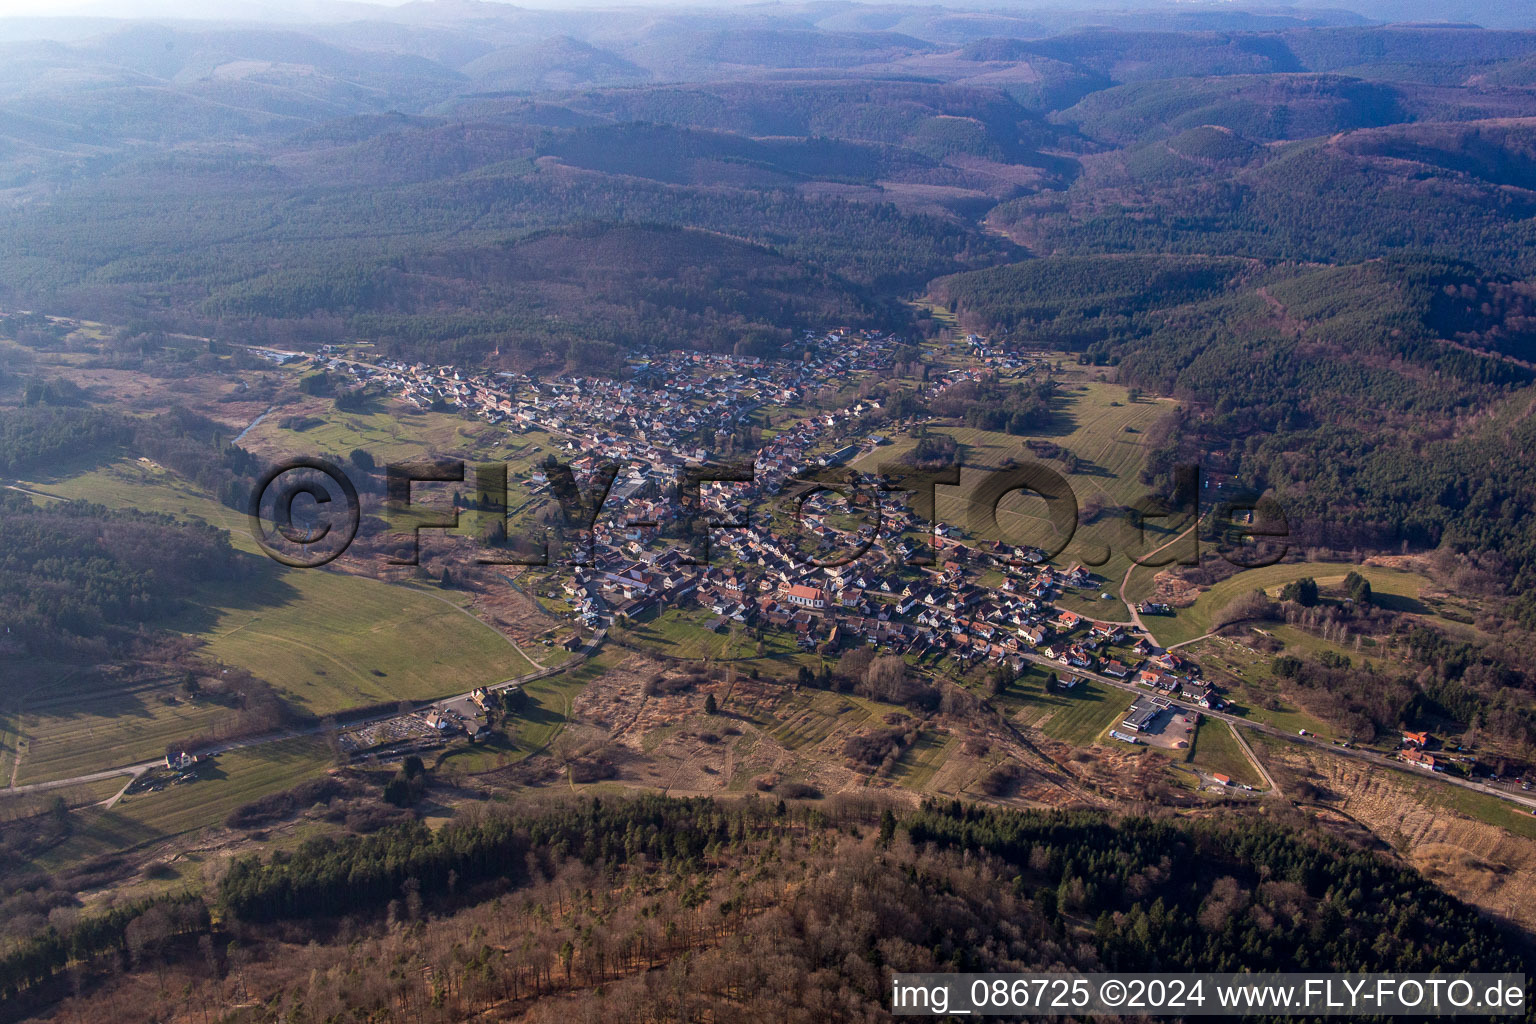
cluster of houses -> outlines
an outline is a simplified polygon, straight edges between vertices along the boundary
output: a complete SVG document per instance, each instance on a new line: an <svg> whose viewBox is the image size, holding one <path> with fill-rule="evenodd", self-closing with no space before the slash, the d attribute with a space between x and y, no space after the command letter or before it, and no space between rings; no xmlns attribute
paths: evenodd
<svg viewBox="0 0 1536 1024"><path fill-rule="evenodd" d="M512 373L477 373L452 367L384 361L372 365L330 355L321 360L330 371L351 375L359 387L375 385L420 408L455 408L516 432L537 430L563 437L568 452L581 453L571 464L578 474L604 462L618 462L624 469L609 493L604 511L628 511L628 519L657 521L671 510L646 507L623 508L629 501L658 503L683 464L704 462L762 406L788 407L811 405L818 392L838 388L891 366L901 339L880 331L839 329L811 333L789 346L800 357L794 360L673 351L655 352L630 361L626 378L563 376L547 379ZM851 459L861 448L847 444L830 456L816 456L829 432L848 429L880 403L862 399L845 408L810 412L798 423L775 434L755 455L757 488L770 494L805 468ZM542 470L535 465L524 483L534 492L548 484Z"/></svg>
<svg viewBox="0 0 1536 1024"><path fill-rule="evenodd" d="M1093 621L1054 604L1064 590L1091 587L1092 577L1080 567L1053 568L1039 550L998 543L970 544L935 526L930 566L910 563L929 528L892 491L880 497L879 533L854 500L845 519L835 516L824 494L801 503L793 537L780 536L743 512L761 497L781 498L785 484L812 466L843 464L884 441L874 434L846 444L851 427L877 406L870 399L836 411L808 411L792 429L781 429L757 452L753 483L704 486L703 510L718 522L746 525L711 532L712 564L695 566L672 539L671 523L679 515L668 487L679 465L706 459L718 434L735 432L759 406L810 406L816 393L891 364L900 341L879 332L836 329L793 342L799 361L679 352L652 353L631 363L626 379L467 374L452 368L390 363L368 366L333 359L331 368L351 372L362 382L379 382L418 406L445 403L509 426L565 434L577 475L613 460L623 465L594 528L588 564L563 574L562 585L577 616L594 627L606 615L643 618L667 606L691 605L708 610L711 629L737 624L794 632L803 648L870 643L898 652L937 652L966 666L997 662L1021 671L1028 660L1048 659L1070 670L1095 670L1214 708L1221 702L1193 664L1129 633L1126 624ZM991 372L982 360L946 370L922 386L935 395ZM975 335L966 341L986 357L1016 358ZM441 711L434 729L468 728ZM527 483L535 490L548 484L536 465ZM852 557L807 558L808 550Z"/></svg>
<svg viewBox="0 0 1536 1024"><path fill-rule="evenodd" d="M427 710L423 716L426 725L441 737L464 735L472 742L489 727L488 713L498 706L499 698L497 694L485 687L478 687L467 697L444 702Z"/></svg>
<svg viewBox="0 0 1536 1024"><path fill-rule="evenodd" d="M658 352L632 359L626 378L563 376L546 379L515 373L477 373L452 367L384 361L375 365L331 357L326 364L330 370L351 374L359 384L375 383L420 408L451 406L515 430L541 429L578 437L584 442L629 440L642 445L637 454L647 458L662 450L683 458L704 457L715 433L734 431L753 410L767 404L790 406L800 404L816 391L849 383L858 375L890 367L899 339L879 331L839 329L821 333L811 332L793 348L804 355L798 360L766 360L756 357L673 351ZM846 418L862 411L856 407L826 416Z"/></svg>
<svg viewBox="0 0 1536 1024"><path fill-rule="evenodd" d="M594 543L636 559L678 513L671 488L682 465L707 461L721 442L739 430L760 406L808 408L798 423L782 425L755 453L754 482L748 487L705 485L706 506L722 513L721 519L740 521L746 504L764 496L776 497L810 468L843 464L886 440L859 429L865 415L879 411L879 401L865 398L833 411L812 409L820 393L853 384L892 365L902 340L879 331L840 328L812 333L784 347L795 360L672 351L654 352L632 359L625 379L565 376L547 379L503 372L493 374L388 361L369 365L326 353L319 358L331 371L352 374L359 386L378 385L419 407L453 407L514 430L537 430L561 436L578 477L609 461L622 467L605 500ZM991 372L982 365L952 366L920 386L933 396ZM809 507L804 522L807 542L829 551L845 538ZM535 463L522 485L533 495L549 485L544 470ZM753 555L774 559L772 544L763 544Z"/></svg>
<svg viewBox="0 0 1536 1024"><path fill-rule="evenodd" d="M1437 741L1426 731L1402 731L1401 736L1401 748L1398 753L1398 758L1409 765L1433 772L1442 772L1446 770L1446 760L1427 749L1435 745Z"/></svg>
<svg viewBox="0 0 1536 1024"><path fill-rule="evenodd" d="M900 654L939 654L967 667L991 663L1021 671L1028 662L1047 659L1069 670L1095 671L1212 709L1223 705L1215 689L1201 678L1199 666L1175 652L1162 651L1125 623L1096 621L1054 603L1067 590L1093 587L1093 578L1079 565L1063 570L1045 563L1039 551L998 543L968 545L940 537L934 566L912 567L898 551L906 542L874 539L865 555L841 566L807 567L776 535L751 529L722 530L717 547L730 554L707 566L684 565L679 552L599 548L593 563L567 576L562 586L572 605L591 624L606 613L636 619L648 618L666 607L695 606L709 611L708 627L719 630L734 624L791 632L805 649L871 644ZM897 537L919 524L908 509L901 509L890 532Z"/></svg>
<svg viewBox="0 0 1536 1024"><path fill-rule="evenodd" d="M1212 685L1202 679L1200 667L1192 661L1174 652L1155 652L1144 642L1147 656L1134 671L1122 666L1106 666L1104 674L1117 678L1130 678L1138 684L1165 695L1178 697L1209 709L1220 709L1225 703Z"/></svg>
<svg viewBox="0 0 1536 1024"><path fill-rule="evenodd" d="M1020 353L1012 344L973 333L968 333L963 341L970 359L976 364L995 369L1006 370L1024 368L1034 361L1030 356Z"/></svg>

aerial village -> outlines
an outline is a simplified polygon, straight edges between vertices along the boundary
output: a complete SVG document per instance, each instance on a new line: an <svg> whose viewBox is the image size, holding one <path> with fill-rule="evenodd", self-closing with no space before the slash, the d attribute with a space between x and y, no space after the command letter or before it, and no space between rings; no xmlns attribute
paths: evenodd
<svg viewBox="0 0 1536 1024"><path fill-rule="evenodd" d="M1154 729L1170 698L1218 709L1223 702L1190 659L1159 649L1134 622L1099 621L1055 605L1065 590L1096 591L1096 581L1081 565L1054 566L1038 548L970 538L949 524L922 522L898 491L879 494L880 512L851 527L846 511L860 512L857 493L839 516L826 492L804 482L810 472L822 478L888 443L864 421L880 404L870 398L827 411L813 411L767 438L755 454L752 483L704 484L702 515L741 527L712 529L709 564L698 564L673 541L679 508L671 486L680 468L716 459L717 440L736 432L762 405L807 408L811 395L855 383L891 367L901 340L880 332L839 329L807 336L786 350L803 358L771 359L666 351L635 358L625 379L478 373L394 362L371 364L321 354L327 367L423 408L457 408L511 432L539 430L565 442L564 460L582 480L603 462L621 465L591 536L590 557L549 577L582 623L589 628L652 618L668 607L694 608L707 628L723 632L737 626L790 633L801 649L831 653L859 644L955 667L1051 665L1068 693L1081 671L1164 697L1154 706L1138 700L1117 732L1127 743ZM1030 360L970 334L966 360L920 384L934 394L997 369L1027 369ZM793 538L782 536L783 522L749 514L787 497L795 506ZM536 465L520 484L532 496L548 492L548 476Z"/></svg>

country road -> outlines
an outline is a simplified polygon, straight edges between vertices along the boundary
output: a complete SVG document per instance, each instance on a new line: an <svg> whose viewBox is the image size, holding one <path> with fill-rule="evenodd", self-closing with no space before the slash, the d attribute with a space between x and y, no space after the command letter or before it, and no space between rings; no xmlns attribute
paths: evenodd
<svg viewBox="0 0 1536 1024"><path fill-rule="evenodd" d="M1310 746L1343 757L1348 757L1390 770L1490 795L1530 810L1536 810L1536 797L1502 791L1494 787L1438 773L1414 769L1386 756L1354 747L1346 748L1309 736L1304 737L1280 728L1223 712L1203 708L1168 696L1173 706L1225 721L1237 728L1247 729L1294 743ZM1092 671L1073 669L1074 673L1108 686L1141 696L1152 694L1151 690L1129 682L1117 680ZM1057 671L1063 668L1062 663L1032 654L1023 654L1025 659ZM1239 734L1239 741L1248 746Z"/></svg>
<svg viewBox="0 0 1536 1024"><path fill-rule="evenodd" d="M1279 728L1168 697L1173 706L1227 722L1237 730L1246 729L1394 771L1478 792L1536 811L1536 797L1502 791L1494 787L1441 774L1415 770L1383 755L1357 748L1344 748L1315 738L1296 735ZM66 779L10 787L0 792L18 795L51 791L122 776L137 776L164 763L160 760L120 766ZM300 729L290 729L222 744L195 752L204 755L216 755L287 740L323 734L327 727L320 724ZM521 685L567 671L592 656L606 637L607 629L595 633L585 648L569 661L491 685L491 690ZM1140 697L1151 693L1146 688L1087 670L1074 670L1078 675ZM1236 738L1264 776L1272 791L1279 792L1272 778L1239 731ZM392 712L344 723L348 728L385 721L401 716ZM468 693L421 703L415 712L469 698ZM1025 659L1053 670L1061 670L1061 663L1037 655L1024 653Z"/></svg>
<svg viewBox="0 0 1536 1024"><path fill-rule="evenodd" d="M0 789L0 794L21 795L52 791L123 776L136 777L164 764L164 758L152 761L123 765L79 776ZM331 727L322 723L302 728L288 729L232 741L193 751L200 756L213 756L293 739L322 735ZM594 634L587 646L566 662L492 684L487 688L497 690L517 685L523 685L564 672L582 663L596 651L606 637L606 628ZM345 729L392 720L402 716L398 711L342 722ZM419 703L411 713L469 699L470 692Z"/></svg>
<svg viewBox="0 0 1536 1024"><path fill-rule="evenodd" d="M1132 575L1136 568L1143 567L1142 563L1133 559L1123 576L1119 590L1120 600L1130 614L1131 623L1116 623L1123 625L1133 625L1145 633L1155 643L1159 642L1151 630L1142 620L1134 604L1127 598L1126 593ZM1199 527L1199 521L1197 521L1163 544L1141 556L1142 561L1159 553L1182 540Z"/></svg>
<svg viewBox="0 0 1536 1024"><path fill-rule="evenodd" d="M1267 768L1254 752L1240 729L1228 725L1232 730L1233 735L1248 760L1259 774L1272 795L1279 796L1283 795Z"/></svg>

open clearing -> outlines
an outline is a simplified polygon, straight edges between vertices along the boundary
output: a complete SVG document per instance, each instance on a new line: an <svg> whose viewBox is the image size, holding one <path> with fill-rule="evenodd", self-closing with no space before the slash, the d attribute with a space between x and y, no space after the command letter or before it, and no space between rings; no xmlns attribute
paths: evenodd
<svg viewBox="0 0 1536 1024"><path fill-rule="evenodd" d="M914 744L904 750L895 767L894 774L899 784L905 788L923 792L929 788L936 774L961 743L956 737L944 735L931 730L924 730Z"/></svg>
<svg viewBox="0 0 1536 1024"><path fill-rule="evenodd" d="M266 418L246 435L241 446L264 455L318 455L329 452L347 455L358 448L367 451L380 464L437 455L477 456L494 447L501 439L511 436L505 427L495 427L482 420L465 418L455 413L424 411L404 402L374 399L370 410L355 412L338 411L330 399L310 399L285 406Z"/></svg>
<svg viewBox="0 0 1536 1024"><path fill-rule="evenodd" d="M1222 710L1253 721L1271 725L1292 733L1305 729L1325 739L1338 739L1336 730L1300 707L1292 695L1285 693L1268 671L1272 657L1246 646L1240 641L1225 637L1212 637L1189 646L1186 653L1197 658L1212 679L1224 688L1231 703Z"/></svg>
<svg viewBox="0 0 1536 1024"><path fill-rule="evenodd" d="M1221 720L1203 716L1197 729L1191 762L1211 773L1219 773L1228 776L1234 783L1258 787L1262 786L1262 781L1239 745L1230 724Z"/></svg>
<svg viewBox="0 0 1536 1024"><path fill-rule="evenodd" d="M255 553L260 551L251 538L248 518L236 510L220 504L173 473L145 459L125 458L112 463L59 479L41 478L25 481L21 485L42 493L64 499L88 501L112 507L162 513L183 519L197 519L229 531L232 544L239 549Z"/></svg>
<svg viewBox="0 0 1536 1024"><path fill-rule="evenodd" d="M37 859L38 867L46 869L80 862L95 856L122 851L148 842L221 824L231 811L266 794L278 792L323 773L333 760L322 741L306 737L223 754L212 764L200 767L198 781L169 787L162 791L125 797L114 809L93 808L76 812L72 836Z"/></svg>
<svg viewBox="0 0 1536 1024"><path fill-rule="evenodd" d="M1125 387L1092 381L1063 384L1058 396L1057 429L1040 431L1027 437L966 427L931 427L930 432L955 438L964 468L960 487L938 488L938 519L970 532L974 503L970 497L988 472L1008 463L1044 463L1068 480L1081 511L1095 505L1107 510L1092 521L1080 526L1058 560L1090 564L1110 558L1094 571L1103 577L1104 589L1113 593L1129 564L1121 522L1112 509L1137 501L1147 491L1138 478L1147 456L1142 434L1169 408L1165 403L1146 400L1131 402ZM1004 496L997 508L998 535L980 537L1051 548L1061 543L1050 524L1045 503L1039 497L1017 492ZM869 473L882 463L894 461L917 444L911 438L898 438L855 461L854 466ZM1099 617L1123 619L1125 610L1118 600L1099 601L1097 587L1073 597ZM1071 452L1078 460L1075 470L1057 459L1043 459L1025 445L1031 439L1049 441ZM1154 546L1166 539L1154 520L1147 523L1148 544Z"/></svg>
<svg viewBox="0 0 1536 1024"><path fill-rule="evenodd" d="M622 631L627 642L652 649L663 655L697 661L710 660L737 660L755 657L755 642L745 636L744 628L732 623L718 632L710 630L706 623L718 617L705 610L670 607L662 611L652 619L632 623Z"/></svg>
<svg viewBox="0 0 1536 1024"><path fill-rule="evenodd" d="M1423 575L1403 570L1335 562L1321 563L1286 563L1243 571L1218 583L1203 593L1193 605L1176 611L1173 616L1154 616L1145 620L1160 644L1166 645L1185 642L1210 632L1217 613L1242 594L1261 589L1273 596L1288 582L1310 576L1324 589L1342 584L1349 571L1358 572L1370 581L1374 599L1379 595L1379 604L1405 611L1425 611L1418 595L1429 583Z"/></svg>
<svg viewBox="0 0 1536 1024"><path fill-rule="evenodd" d="M230 666L244 668L275 686L299 708L321 716L362 705L448 696L531 672L536 667L498 632L459 608L468 599L449 591L440 599L429 592L324 570L286 570L263 558L250 564L248 578L207 584L194 606L171 625L207 643L203 653ZM158 757L167 743L199 732L228 711L216 705L168 702L169 693L94 693L87 700L72 690L67 699L44 705L25 702L26 718L18 720L11 704L0 708L0 782L7 782L18 739L23 753L18 782L62 778ZM216 502L153 463L127 459L73 476L28 484L48 494L199 519L230 531L235 547L254 552L245 516Z"/></svg>
<svg viewBox="0 0 1536 1024"><path fill-rule="evenodd" d="M887 707L854 696L826 691L811 691L808 700L793 699L785 701L780 712L782 724L771 730L770 736L789 751L818 746L839 730L847 732L864 724L877 709Z"/></svg>
<svg viewBox="0 0 1536 1024"><path fill-rule="evenodd" d="M210 587L205 597L209 605L192 614L201 621L182 624L184 631L207 641L206 654L223 662L243 667L274 685L307 710L322 715L365 704L442 697L528 673L536 668L499 633L451 604L413 589L327 571L282 571L272 567L247 584Z"/></svg>
<svg viewBox="0 0 1536 1024"><path fill-rule="evenodd" d="M197 781L149 793L125 797L114 811L169 836L221 823L230 811L263 795L291 787L302 780L321 774L333 760L324 742L316 738L298 738L221 755L210 764L199 765Z"/></svg>
<svg viewBox="0 0 1536 1024"><path fill-rule="evenodd" d="M174 683L163 681L131 687L86 687L61 695L27 701L19 726L25 747L16 781L25 784L79 776L112 767L145 762L162 756L168 744L206 731L232 713L228 707L207 701L194 702L178 699Z"/></svg>
<svg viewBox="0 0 1536 1024"><path fill-rule="evenodd" d="M1079 747L1091 745L1121 716L1129 705L1130 696L1117 689L1108 688L1091 681L1084 681L1072 690L1064 693L1044 695L1044 701L1051 709L1040 727L1047 736Z"/></svg>
<svg viewBox="0 0 1536 1024"><path fill-rule="evenodd" d="M529 683L523 689L528 699L525 706L510 717L508 732L516 753L512 759L519 760L545 748L555 740L572 718L572 700L593 680L623 660L623 652L606 650L570 669Z"/></svg>

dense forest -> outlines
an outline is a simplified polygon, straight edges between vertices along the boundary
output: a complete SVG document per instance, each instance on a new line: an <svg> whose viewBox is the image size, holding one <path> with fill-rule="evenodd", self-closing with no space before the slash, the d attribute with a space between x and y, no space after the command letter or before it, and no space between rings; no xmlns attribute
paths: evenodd
<svg viewBox="0 0 1536 1024"><path fill-rule="evenodd" d="M230 579L238 574L237 560L226 533L202 524L182 522L165 516L74 502L34 504L31 498L14 492L0 492L0 533L6 540L0 551L0 615L8 640L39 653L94 642L122 640L140 625L159 621L183 607L183 601L208 579Z"/></svg>
<svg viewBox="0 0 1536 1024"><path fill-rule="evenodd" d="M1270 491L1282 502L1296 543L1336 548L1449 545L1497 555L1517 597L1536 584L1536 531L1518 510L1536 499L1536 482L1525 456L1532 428L1517 396L1532 380L1533 335L1527 285L1503 276L1483 276L1465 263L1398 256L1345 267L1268 266L1223 258L1140 255L1075 257L1036 261L939 280L934 292L977 327L1079 351L1087 362L1116 367L1123 382L1186 402L1152 455L1146 481L1165 487L1174 464L1193 461L1237 477L1256 492ZM1480 420L1482 425L1447 437L1445 423Z"/></svg>
<svg viewBox="0 0 1536 1024"><path fill-rule="evenodd" d="M515 366L562 365L582 339L631 344L640 337L729 351L744 333L793 328L814 318L867 322L871 290L886 294L1013 251L1008 243L932 214L904 211L893 205L806 196L788 189L728 193L625 178L500 169L426 184L344 191L317 185L295 193L240 179L184 177L185 191L158 200L143 177L81 190L43 208L20 211L13 222L31 256L16 267L14 296L24 291L51 309L119 318L136 314L151 295L175 309L161 324L250 340L358 336L378 340L409 358L480 360L500 346ZM572 230L558 249L542 230L596 223L700 229L752 244L695 234L678 237L690 245L657 246L659 232ZM230 234L223 226L241 219L271 221L259 235ZM111 206L122 236L103 240L98 219ZM574 364L582 370L611 363L606 346ZM642 266L653 280L629 279ZM561 265L581 269L555 276Z"/></svg>
<svg viewBox="0 0 1536 1024"><path fill-rule="evenodd" d="M407 60L343 26L269 35L139 28L43 57L73 71L166 76L166 93L152 96L127 84L54 96L55 140L31 133L8 163L12 180L40 191L6 212L13 245L0 291L8 304L260 340L368 338L411 358L482 360L495 351L513 365L597 367L640 339L718 350L759 349L817 319L905 325L898 300L937 276L1037 255L1191 252L1189 265L1131 263L1102 287L1192 299L1229 268L1209 257L1354 263L1397 250L1471 261L1482 274L1525 275L1533 238L1528 123L1536 104L1517 80L1533 48L1529 34L1442 29L1368 29L1283 18L1246 32L1211 14L1213 32L1070 32L1043 38L954 38L959 21L911 23L909 33L818 26L792 11L733 37L662 19L615 38L579 18L534 59L524 17L510 10L466 36L450 15L432 29L455 46ZM276 65L256 77L207 80L186 71L242 56ZM538 66L528 81L549 81L564 60L570 87L536 94L507 85L521 63ZM326 75L389 99L339 112ZM1077 312L1051 325L1047 337L1073 342L1093 335ZM7 97L0 80L0 105L19 118L39 115L35 92ZM107 121L164 141L146 150L103 130ZM210 101L243 116L187 118L188 106ZM72 157L94 131L111 157ZM687 229L667 245L657 228Z"/></svg>
<svg viewBox="0 0 1536 1024"><path fill-rule="evenodd" d="M902 812L846 801L816 809L751 798L735 802L642 798L563 801L517 813L494 811L434 831L415 825L387 828L371 836L313 840L290 854L238 861L220 883L215 907L190 896L128 906L47 933L0 958L0 988L20 1000L70 962L84 970L80 999L116 999L138 990L149 1002L122 1005L120 1020L220 1003L234 989L266 1004L272 1017L326 1015L335 1008L431 1021L458 1019L492 1007L517 1008L539 1021L580 1010L623 1021L727 1015L736 1020L883 1020L889 972L920 970L1230 970L1260 962L1307 969L1519 971L1524 957L1516 939L1409 870L1381 857L1253 817L1189 824L1090 813L995 811L948 803ZM288 935L300 920L323 939L295 959ZM110 966L127 955L141 977L114 978Z"/></svg>

